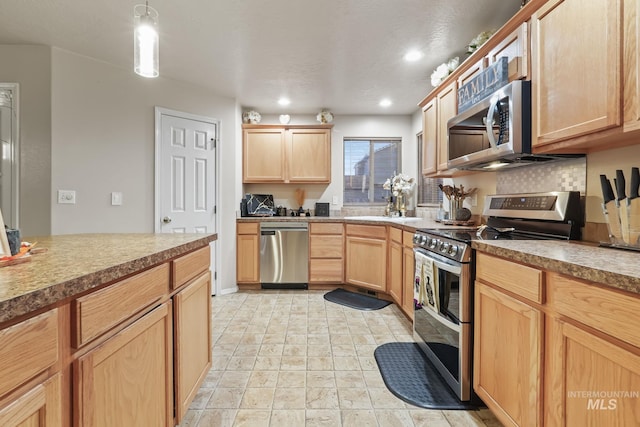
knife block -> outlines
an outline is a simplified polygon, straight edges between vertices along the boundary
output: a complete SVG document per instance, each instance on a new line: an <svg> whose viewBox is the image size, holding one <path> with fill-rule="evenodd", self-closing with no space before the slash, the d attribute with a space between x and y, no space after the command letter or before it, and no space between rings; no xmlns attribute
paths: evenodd
<svg viewBox="0 0 640 427"><path fill-rule="evenodd" d="M601 245L611 247L634 250L640 251L640 212L635 212L638 210L632 210L628 205L626 211L628 221L621 222L619 215L620 210L618 208L613 212L609 212L606 205L602 203L602 207L607 226L610 242L601 242ZM624 223L628 229L624 234L621 226ZM622 237L624 235L629 235L629 241L625 242Z"/></svg>

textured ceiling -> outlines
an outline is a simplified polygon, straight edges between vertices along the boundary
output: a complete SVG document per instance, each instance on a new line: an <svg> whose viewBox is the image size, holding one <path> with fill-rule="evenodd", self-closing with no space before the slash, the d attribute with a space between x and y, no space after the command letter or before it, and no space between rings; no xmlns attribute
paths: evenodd
<svg viewBox="0 0 640 427"><path fill-rule="evenodd" d="M417 110L417 103L431 90L430 75L435 67L455 55L463 61L466 45L481 31L498 28L519 9L520 0L197 0L150 0L150 5L159 11L160 43L160 75L205 87L221 95L236 98L240 106L253 108L263 113L314 113L325 107L337 114L410 114ZM133 66L132 18L134 5L142 1L118 0L21 0L2 2L0 9L0 44L42 44L54 46L132 70ZM426 54L419 62L407 63L401 57L411 48L421 49ZM377 104L384 96L394 102L389 108L382 108ZM280 107L276 101L283 95L292 101L288 107Z"/></svg>

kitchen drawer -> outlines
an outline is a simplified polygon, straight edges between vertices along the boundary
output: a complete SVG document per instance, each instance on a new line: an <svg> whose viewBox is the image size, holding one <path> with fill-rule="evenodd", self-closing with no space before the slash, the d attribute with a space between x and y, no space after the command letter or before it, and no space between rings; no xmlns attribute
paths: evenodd
<svg viewBox="0 0 640 427"><path fill-rule="evenodd" d="M13 389L56 363L58 359L58 312L56 308L0 331L0 397Z"/></svg>
<svg viewBox="0 0 640 427"><path fill-rule="evenodd" d="M210 246L205 247L183 256L172 261L173 266L172 271L172 289L176 289L185 284L192 279L209 269L210 261Z"/></svg>
<svg viewBox="0 0 640 427"><path fill-rule="evenodd" d="M413 247L413 239L414 233L405 231L403 231L403 245L409 247Z"/></svg>
<svg viewBox="0 0 640 427"><path fill-rule="evenodd" d="M534 268L482 253L478 251L476 259L476 278L497 286L537 303L543 303L543 272Z"/></svg>
<svg viewBox="0 0 640 427"><path fill-rule="evenodd" d="M359 236L377 239L381 239L386 240L386 226L369 225L347 224L346 227L347 235L354 236Z"/></svg>
<svg viewBox="0 0 640 427"><path fill-rule="evenodd" d="M73 331L74 348L78 348L114 327L162 298L169 293L169 264L165 263L100 290L74 300L72 306L72 315L74 320Z"/></svg>
<svg viewBox="0 0 640 427"><path fill-rule="evenodd" d="M237 223L237 234L258 234L259 232L259 223L257 222L247 222L249 223L239 222L241 223Z"/></svg>
<svg viewBox="0 0 640 427"><path fill-rule="evenodd" d="M402 231L401 229L390 226L389 229L389 234L390 240L394 241L400 244L402 244Z"/></svg>
<svg viewBox="0 0 640 427"><path fill-rule="evenodd" d="M343 283L343 259L310 259L309 264L310 271L309 282L328 282Z"/></svg>
<svg viewBox="0 0 640 427"><path fill-rule="evenodd" d="M343 237L340 235L312 235L310 238L310 258L343 258Z"/></svg>
<svg viewBox="0 0 640 427"><path fill-rule="evenodd" d="M318 223L310 222L309 225L309 230L310 234L328 234L343 235L343 223Z"/></svg>
<svg viewBox="0 0 640 427"><path fill-rule="evenodd" d="M616 291L605 289L583 281L555 273L548 273L548 303L556 312L640 348L640 330L637 326L640 322L640 297Z"/></svg>

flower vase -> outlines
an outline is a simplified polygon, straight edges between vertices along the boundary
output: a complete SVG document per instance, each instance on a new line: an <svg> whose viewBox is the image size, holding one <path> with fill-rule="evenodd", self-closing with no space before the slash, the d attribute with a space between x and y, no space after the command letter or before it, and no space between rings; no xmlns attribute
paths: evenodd
<svg viewBox="0 0 640 427"><path fill-rule="evenodd" d="M399 194L396 198L396 211L398 212L399 216L405 216L406 211L404 199L404 195L403 194Z"/></svg>

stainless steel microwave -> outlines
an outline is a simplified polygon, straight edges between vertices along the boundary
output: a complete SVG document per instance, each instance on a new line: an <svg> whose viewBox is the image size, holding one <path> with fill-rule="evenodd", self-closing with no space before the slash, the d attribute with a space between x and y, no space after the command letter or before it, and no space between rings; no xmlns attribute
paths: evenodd
<svg viewBox="0 0 640 427"><path fill-rule="evenodd" d="M526 162L550 159L552 156L532 156L531 149L531 86L529 81L518 81L508 84L448 121L448 167L460 169L484 169L503 166L515 166Z"/></svg>

